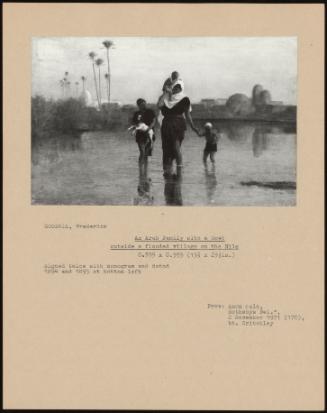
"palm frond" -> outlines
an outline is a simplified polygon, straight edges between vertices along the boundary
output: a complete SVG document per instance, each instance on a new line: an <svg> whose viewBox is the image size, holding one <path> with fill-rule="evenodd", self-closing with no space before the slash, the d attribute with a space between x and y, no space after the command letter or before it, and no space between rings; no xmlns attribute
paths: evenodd
<svg viewBox="0 0 327 413"><path fill-rule="evenodd" d="M99 58L95 60L95 64L98 66L102 65L104 61L103 59Z"/></svg>
<svg viewBox="0 0 327 413"><path fill-rule="evenodd" d="M114 46L114 42L110 40L106 40L101 43L105 46L105 48L109 49L113 47Z"/></svg>

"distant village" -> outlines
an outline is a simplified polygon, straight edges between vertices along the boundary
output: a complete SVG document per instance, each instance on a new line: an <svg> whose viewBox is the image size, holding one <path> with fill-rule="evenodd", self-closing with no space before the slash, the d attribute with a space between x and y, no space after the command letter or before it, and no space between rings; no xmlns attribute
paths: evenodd
<svg viewBox="0 0 327 413"><path fill-rule="evenodd" d="M260 120L291 122L296 122L296 105L286 105L281 101L273 100L271 91L267 89L262 85L256 83L248 95L241 93L235 93L227 98L202 98L200 102L194 102L191 98L192 110L192 117L196 120L219 120L223 119ZM135 108L135 104L124 104L118 101L114 101L111 96L111 83L110 52L115 46L112 40L104 40L102 45L106 51L106 59L100 57L92 50L88 55L92 66L95 96L96 96L96 101L87 87L87 78L83 76L78 80L70 75L69 71L64 72L64 77L58 81L61 91L61 97L60 101L65 101L68 99L74 99L83 104L85 108L103 113L104 117L110 112L111 119L115 118L115 123L123 123L129 120ZM103 77L102 69L106 62L106 71ZM149 107L155 107L155 103L148 102ZM82 86L82 90L80 93L80 86Z"/></svg>
<svg viewBox="0 0 327 413"><path fill-rule="evenodd" d="M203 98L198 102L192 103L192 107L198 109L203 109L216 106L225 106L229 99L226 98ZM81 93L81 97L86 105L89 106L97 107L98 105L97 101L92 99L91 93L87 90ZM122 102L114 100L110 102L110 108L124 108L126 109L131 108L136 106L132 104L123 104ZM271 100L269 99L270 94L265 94L266 97L264 101L268 104L276 106L283 105L283 101ZM106 100L102 100L102 104L107 105L109 104ZM150 105L154 105L154 103L150 103ZM244 96L246 95L241 95ZM268 96L268 101L267 99Z"/></svg>
<svg viewBox="0 0 327 413"><path fill-rule="evenodd" d="M236 93L227 98L204 98L199 102L192 103L192 115L195 120L212 119L210 120L227 119L263 120L296 122L296 105L286 105L281 101L272 99L272 93L261 85L258 84L253 86L251 95L248 96L242 93ZM112 113L116 112L116 118L119 112L130 115L135 108L135 105L129 104L123 104L118 101L111 101L110 105L106 101L102 100L102 107L110 109ZM91 107L97 107L97 102L92 100L91 93L85 89L81 96L86 106ZM149 103L149 107L155 107L155 103Z"/></svg>

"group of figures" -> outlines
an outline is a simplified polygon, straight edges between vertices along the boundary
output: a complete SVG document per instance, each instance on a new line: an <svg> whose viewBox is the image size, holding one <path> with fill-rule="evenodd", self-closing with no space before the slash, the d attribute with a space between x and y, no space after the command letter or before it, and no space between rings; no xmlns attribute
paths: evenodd
<svg viewBox="0 0 327 413"><path fill-rule="evenodd" d="M148 159L152 154L153 145L155 140L154 128L159 117L163 117L161 124L162 154L163 172L165 178L172 176L173 161L176 161L176 172L175 176L180 176L183 165L181 146L184 139L187 123L197 135L205 137L206 143L203 154L203 159L205 163L210 155L211 163L215 163L215 152L217 152L217 144L219 137L213 130L211 123L207 122L204 126L204 130L201 134L194 125L191 113L191 103L189 97L185 94L183 81L180 77L178 72L174 71L169 78L165 80L162 90L162 94L159 98L157 104L158 113L148 108L145 100L140 97L137 101L138 111L134 113L131 129L132 130L139 148L139 163L141 167L146 166Z"/></svg>
<svg viewBox="0 0 327 413"><path fill-rule="evenodd" d="M163 174L165 182L164 189L165 200L167 205L183 205L181 189L183 161L181 148L188 123L193 131L200 137L205 137L205 146L203 152L203 161L205 168L205 179L209 204L211 204L217 184L215 164L215 155L217 151L217 144L222 134L214 131L213 126L210 122L205 122L202 133L195 126L191 114L192 109L189 97L185 94L184 83L178 72L174 71L165 81L162 88L162 93L157 102L157 112L147 107L146 99L140 98L136 101L138 109L134 114L130 130L132 130L139 149L139 174L138 195L134 200L134 204L152 205L155 201L150 193L151 180L148 176L148 157L152 155L153 147L156 138L154 129L158 121L160 127L162 146L162 156ZM265 134L259 129L255 129L253 136L253 153L256 158L266 147ZM263 90L260 85L256 85L253 90L253 104L261 104L262 100L268 96L268 92ZM209 157L212 165L210 171L207 164ZM177 171L173 172L173 162L175 162Z"/></svg>

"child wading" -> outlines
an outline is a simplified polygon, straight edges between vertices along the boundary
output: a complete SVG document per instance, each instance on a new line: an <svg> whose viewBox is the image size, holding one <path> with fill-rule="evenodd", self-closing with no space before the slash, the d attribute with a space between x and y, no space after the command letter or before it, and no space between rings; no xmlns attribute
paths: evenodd
<svg viewBox="0 0 327 413"><path fill-rule="evenodd" d="M201 137L205 137L206 141L206 145L203 152L203 161L206 165L207 160L209 156L212 163L215 163L215 154L217 151L217 144L220 137L220 136L215 133L212 128L213 128L212 124L208 121L204 126L204 133L198 135Z"/></svg>

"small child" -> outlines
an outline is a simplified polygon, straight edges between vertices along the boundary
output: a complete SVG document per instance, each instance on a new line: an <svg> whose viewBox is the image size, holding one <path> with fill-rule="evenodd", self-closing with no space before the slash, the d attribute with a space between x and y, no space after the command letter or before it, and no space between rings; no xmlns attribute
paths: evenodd
<svg viewBox="0 0 327 413"><path fill-rule="evenodd" d="M163 85L162 90L164 92L164 96L169 100L170 100L172 93L172 89L178 82L181 86L182 91L184 91L184 83L179 74L177 71L173 71L175 72L172 72L170 77L166 79Z"/></svg>
<svg viewBox="0 0 327 413"><path fill-rule="evenodd" d="M215 154L217 151L217 145L218 141L220 138L220 136L216 134L213 130L213 125L209 122L207 122L204 126L204 133L198 135L201 137L205 137L206 141L206 145L203 152L203 162L206 164L208 156L210 156L211 163L215 163Z"/></svg>

